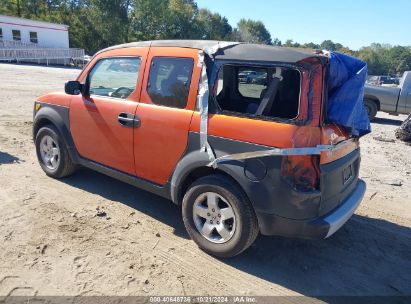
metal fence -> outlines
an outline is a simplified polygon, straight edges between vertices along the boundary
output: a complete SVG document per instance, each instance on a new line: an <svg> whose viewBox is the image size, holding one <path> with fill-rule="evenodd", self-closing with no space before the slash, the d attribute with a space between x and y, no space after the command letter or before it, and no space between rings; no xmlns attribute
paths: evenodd
<svg viewBox="0 0 411 304"><path fill-rule="evenodd" d="M83 65L84 63L84 57L85 53L84 49L68 48L61 49L55 48L42 48L37 47L33 48L0 48L0 61L10 61L8 62L16 61L17 63L22 62L28 62L51 64L62 64L66 65L68 64Z"/></svg>

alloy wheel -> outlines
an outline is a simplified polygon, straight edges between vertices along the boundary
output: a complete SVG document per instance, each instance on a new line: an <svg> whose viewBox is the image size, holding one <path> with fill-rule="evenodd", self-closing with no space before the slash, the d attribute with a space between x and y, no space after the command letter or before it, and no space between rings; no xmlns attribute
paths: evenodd
<svg viewBox="0 0 411 304"><path fill-rule="evenodd" d="M52 170L56 170L58 168L60 161L60 151L59 147L57 143L51 136L47 135L46 135L41 139L40 146L40 153L41 159L44 165L48 168Z"/></svg>
<svg viewBox="0 0 411 304"><path fill-rule="evenodd" d="M230 240L234 234L236 225L236 220L234 211L229 202L220 195L214 192L205 192L198 196L194 203L193 210L193 218L195 226L202 236L211 242L216 243L224 243Z"/></svg>

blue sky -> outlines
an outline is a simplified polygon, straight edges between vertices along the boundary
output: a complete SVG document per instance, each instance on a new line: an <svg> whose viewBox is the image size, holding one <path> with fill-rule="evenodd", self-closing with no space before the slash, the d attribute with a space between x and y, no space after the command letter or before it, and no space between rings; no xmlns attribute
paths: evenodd
<svg viewBox="0 0 411 304"><path fill-rule="evenodd" d="M356 50L362 46L368 45L373 42L388 43L394 45L411 45L411 0L327 0L299 0L196 0L199 8L207 8L228 18L230 24L234 27L241 18L247 18L263 21L273 37L277 37L283 42L288 39L292 39L297 42L304 43L309 42L320 43L327 38Z"/></svg>

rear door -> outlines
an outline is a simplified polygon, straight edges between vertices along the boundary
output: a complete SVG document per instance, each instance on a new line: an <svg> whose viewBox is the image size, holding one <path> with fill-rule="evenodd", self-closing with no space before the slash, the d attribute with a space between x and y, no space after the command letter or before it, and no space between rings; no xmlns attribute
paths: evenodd
<svg viewBox="0 0 411 304"><path fill-rule="evenodd" d="M77 151L82 157L130 174L135 175L133 147L133 135L134 129L137 125L133 118L138 104L144 65L147 49L137 49L133 50L120 51L114 56L102 55L93 60L92 66L80 76L79 80L86 84L86 78L89 88L89 96L78 95L72 97L70 108L70 128Z"/></svg>
<svg viewBox="0 0 411 304"><path fill-rule="evenodd" d="M149 52L141 96L141 101L136 111L136 116L141 122L139 127L135 129L134 137L135 165L137 176L158 184L163 185L167 182L177 163L182 156L187 146L189 128L195 106L201 69L198 65L198 50L185 48L157 47L152 47Z"/></svg>

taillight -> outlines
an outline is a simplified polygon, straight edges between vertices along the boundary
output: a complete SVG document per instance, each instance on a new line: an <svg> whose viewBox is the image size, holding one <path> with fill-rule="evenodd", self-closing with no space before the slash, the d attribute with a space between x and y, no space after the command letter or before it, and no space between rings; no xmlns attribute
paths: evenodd
<svg viewBox="0 0 411 304"><path fill-rule="evenodd" d="M283 157L282 165L281 170L282 178L294 188L299 191L305 191L303 192L314 191L319 190L320 178L319 163L320 159L318 155L312 156L289 156Z"/></svg>

